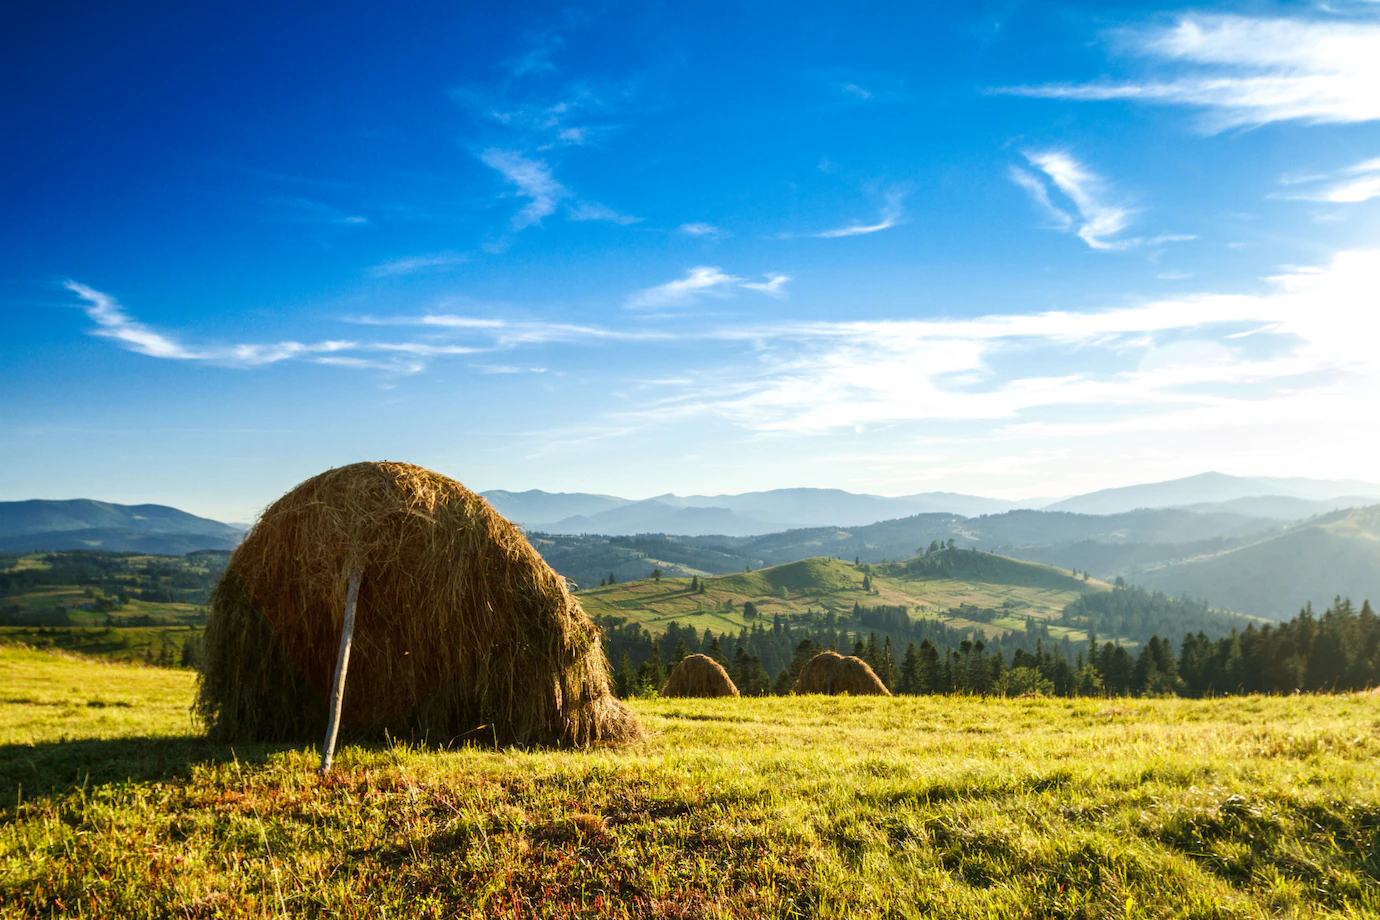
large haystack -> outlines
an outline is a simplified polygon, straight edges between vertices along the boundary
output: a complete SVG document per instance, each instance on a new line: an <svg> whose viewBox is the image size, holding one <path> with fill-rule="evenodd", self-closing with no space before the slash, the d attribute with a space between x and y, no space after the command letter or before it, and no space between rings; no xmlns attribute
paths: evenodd
<svg viewBox="0 0 1380 920"><path fill-rule="evenodd" d="M815 656L803 667L793 688L794 694L840 694L893 696L869 665L861 659L853 656L842 656L832 651L825 651Z"/></svg>
<svg viewBox="0 0 1380 920"><path fill-rule="evenodd" d="M676 665L660 692L662 697L736 697L741 694L725 669L713 659L703 654L693 654L687 656Z"/></svg>
<svg viewBox="0 0 1380 920"><path fill-rule="evenodd" d="M342 737L423 739L442 744L458 739L521 744L577 744L634 739L642 732L634 717L611 694L608 664L600 643L600 632L519 530L456 481L410 464L369 462L336 468L304 482L269 507L238 549L212 599L196 708L214 737L226 740L319 740L323 734L350 573L357 566L362 578L343 706Z"/></svg>

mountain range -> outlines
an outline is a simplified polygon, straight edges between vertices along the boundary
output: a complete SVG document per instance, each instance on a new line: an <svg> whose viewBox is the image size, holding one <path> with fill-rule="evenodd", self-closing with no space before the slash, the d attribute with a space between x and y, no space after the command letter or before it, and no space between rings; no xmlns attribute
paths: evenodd
<svg viewBox="0 0 1380 920"><path fill-rule="evenodd" d="M1226 512L1281 521L1291 521L1380 500L1380 485L1363 482L1228 476L1220 473L1206 473L1177 480L1097 491L1054 501L1047 499L1011 501L947 492L933 492L890 497L828 489L794 488L730 495L658 496L637 501L601 494L493 491L482 493L497 511L531 531L558 534L602 534L662 533L697 536L714 534L739 537L821 526L855 527L922 514L945 513L971 517L1024 509L1107 515L1144 509L1181 508L1202 512Z"/></svg>
<svg viewBox="0 0 1380 920"><path fill-rule="evenodd" d="M1102 491L1046 503L1044 508L1011 507L1020 503L938 492L892 498L824 489L785 489L736 495L664 496L638 501L591 493L489 492L484 495L500 513L523 524L539 551L557 571L587 587L613 573L620 581L647 577L656 567L668 575L725 574L821 556L876 562L909 558L936 541L995 553L1189 595L1246 613L1270 617L1291 617L1304 603L1325 604L1335 594L1380 600L1380 504L1380 485L1298 479L1252 479L1212 473L1175 481ZM87 550L180 554L203 549L233 549L245 528L214 521L161 505L126 505L82 500L0 502L0 552Z"/></svg>
<svg viewBox="0 0 1380 920"><path fill-rule="evenodd" d="M104 550L179 555L202 549L232 549L244 535L242 528L193 515L175 508L156 504L124 505L87 499L68 500L32 500L0 503L0 551L16 552L78 550Z"/></svg>

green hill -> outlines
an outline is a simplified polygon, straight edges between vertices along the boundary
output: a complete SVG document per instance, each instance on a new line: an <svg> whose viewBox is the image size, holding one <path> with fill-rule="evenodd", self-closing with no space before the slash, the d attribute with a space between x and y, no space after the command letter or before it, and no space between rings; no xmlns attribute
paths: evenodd
<svg viewBox="0 0 1380 920"><path fill-rule="evenodd" d="M1380 600L1380 505L1328 514L1278 536L1223 553L1148 570L1133 577L1140 584L1174 594L1188 594L1237 611L1274 619L1289 619L1308 602L1321 609L1337 595L1353 598L1358 603L1363 599Z"/></svg>
<svg viewBox="0 0 1380 920"><path fill-rule="evenodd" d="M813 612L848 616L855 607L904 606L915 616L935 617L963 627L983 623L987 631L1023 630L1027 616L1047 621L1059 619L1065 606L1085 592L1107 590L1105 582L1077 578L1067 571L971 550L954 549L898 563L858 564L820 556L748 572L700 578L703 590L696 592L689 578L644 579L580 592L581 603L592 616L617 616L640 623L656 634L671 621L717 632L738 631L753 622L744 605L751 601L761 619L798 617ZM1051 624L1051 635L1062 637L1070 631ZM979 620L969 621L963 613L975 615L982 610Z"/></svg>

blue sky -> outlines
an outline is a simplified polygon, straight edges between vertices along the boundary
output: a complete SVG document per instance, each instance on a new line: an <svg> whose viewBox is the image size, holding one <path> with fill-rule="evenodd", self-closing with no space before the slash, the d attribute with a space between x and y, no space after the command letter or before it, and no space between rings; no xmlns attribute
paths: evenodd
<svg viewBox="0 0 1380 920"><path fill-rule="evenodd" d="M476 488L600 491L633 497L816 485L892 494L944 489L1010 497L1055 495L1201 472L1375 478L1380 269L1380 3L1167 5L1003 2L960 4L661 4L364 6L148 4L139 12L33 4L7 11L0 39L3 196L0 200L0 437L5 444L0 499L85 497L165 503L240 521L304 477L354 459L405 459L436 468Z"/></svg>

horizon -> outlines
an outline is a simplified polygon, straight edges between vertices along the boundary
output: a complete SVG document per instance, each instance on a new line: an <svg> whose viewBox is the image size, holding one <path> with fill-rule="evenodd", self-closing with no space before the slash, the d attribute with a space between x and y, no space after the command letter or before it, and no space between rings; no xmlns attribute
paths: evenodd
<svg viewBox="0 0 1380 920"><path fill-rule="evenodd" d="M664 497L693 498L730 498L765 492L788 491L841 491L851 495L897 500L934 495L948 495L997 501L1014 505L1006 511L1027 510L1044 510L1050 505L1096 493L1120 489L1170 484L1213 476L1241 479L1272 479L1277 477L1243 477L1211 470L1176 479L1153 482L1139 482L1054 496L1030 496L1015 498L940 490L916 493L887 494L833 489L829 487L789 486L774 489L708 494L695 493L683 494L670 491L639 497L583 490L558 492L538 488L528 489L474 489L480 495L498 492L519 495L535 492L550 496L571 495L591 495L622 500L632 504L657 500ZM31 496L21 499L0 499L0 501L91 501L127 506L154 505L168 507L221 523L250 526L277 496L270 497L264 504L244 514L222 515L199 509L195 506L175 505L157 501L119 501L89 496L77 496L61 498ZM1380 489L1380 483L1361 480L1326 480L1309 477L1278 477L1287 480L1296 480L1319 484L1335 483L1340 487L1360 485ZM968 514L950 511L964 518L1004 512L992 511ZM1258 497L1290 497L1285 493L1261 493ZM1328 498L1357 497L1341 492ZM1074 512L1097 515L1104 512ZM1145 506L1149 508L1181 506Z"/></svg>
<svg viewBox="0 0 1380 920"><path fill-rule="evenodd" d="M1361 3L979 4L953 9L776 5L678 10L540 5L517 11L422 5L403 15L245 4L231 10L161 7L132 18L116 10L15 9L3 37L5 173L18 177L3 209L0 298L10 333L0 344L0 434L9 446L0 500L79 494L124 504L157 503L239 522L314 473L364 457L392 456L435 469L479 490L708 495L816 487L892 497L942 491L1014 501L1041 501L1200 474L1366 480L1380 439L1369 423L1380 395L1374 291L1380 287L1380 5Z"/></svg>

